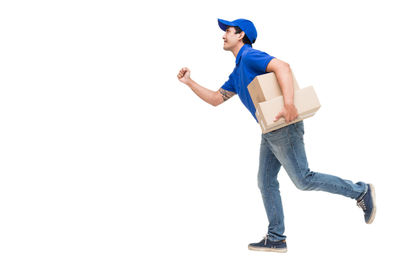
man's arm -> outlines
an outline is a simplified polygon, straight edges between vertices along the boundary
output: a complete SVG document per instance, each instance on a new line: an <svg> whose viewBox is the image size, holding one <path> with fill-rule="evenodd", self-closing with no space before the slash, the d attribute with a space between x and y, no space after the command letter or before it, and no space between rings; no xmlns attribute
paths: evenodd
<svg viewBox="0 0 400 267"><path fill-rule="evenodd" d="M284 107L280 113L276 116L275 121L277 121L280 117L284 117L287 123L297 118L298 115L296 107L294 105L294 96L293 79L291 69L289 64L274 57L269 63L266 68L266 72L274 72L276 76L281 89L284 101Z"/></svg>
<svg viewBox="0 0 400 267"><path fill-rule="evenodd" d="M182 68L178 75L177 76L180 81L185 84L189 86L196 95L206 102L214 106L217 106L232 97L235 93L225 90L221 88L217 91L213 91L206 88L200 85L194 81L190 78L190 70L187 68Z"/></svg>
<svg viewBox="0 0 400 267"><path fill-rule="evenodd" d="M279 84L281 88L284 101L285 105L290 105L294 103L294 94L293 81L291 69L289 64L276 58L273 58L267 66L266 71L267 72L274 72L277 78Z"/></svg>
<svg viewBox="0 0 400 267"><path fill-rule="evenodd" d="M227 100L236 94L236 93L226 90L222 88L221 87L218 91L222 96L223 102Z"/></svg>

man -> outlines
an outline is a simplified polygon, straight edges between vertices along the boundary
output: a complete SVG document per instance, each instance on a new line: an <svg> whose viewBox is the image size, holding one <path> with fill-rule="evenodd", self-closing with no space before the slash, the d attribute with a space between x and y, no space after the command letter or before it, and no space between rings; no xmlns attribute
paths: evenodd
<svg viewBox="0 0 400 267"><path fill-rule="evenodd" d="M319 190L341 195L357 200L357 205L363 209L365 222L369 224L373 222L376 213L375 192L373 185L362 182L355 183L332 175L310 171L307 160L303 141L304 129L303 121L298 122L262 135L260 151L258 178L258 183L269 222L268 233L261 242L249 244L248 249L253 250L283 252L287 252L286 237L284 233L284 218L277 176L282 165L298 189L303 190ZM238 94L242 102L257 121L255 114L255 108L248 91L247 86L256 76L270 72L274 72L281 88L284 100L284 107L274 120L284 117L287 123L294 120L299 116L293 100L294 96L293 80L289 64L261 51L251 48L257 37L256 28L251 21L244 19L229 21L218 19L219 27L226 32L223 36L224 44L224 50L232 52L236 59L236 65L229 78L218 91L212 91L198 84L190 78L190 70L182 67L177 76L180 81L187 85L204 101L214 106L219 105L233 96Z"/></svg>

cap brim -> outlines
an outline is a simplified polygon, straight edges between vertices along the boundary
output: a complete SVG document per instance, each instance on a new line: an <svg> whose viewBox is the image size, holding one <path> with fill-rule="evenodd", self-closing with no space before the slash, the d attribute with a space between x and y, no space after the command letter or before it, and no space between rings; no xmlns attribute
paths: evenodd
<svg viewBox="0 0 400 267"><path fill-rule="evenodd" d="M226 31L226 29L230 26L236 26L238 25L233 25L235 24L231 22L226 20L218 19L218 24L220 28L224 31Z"/></svg>

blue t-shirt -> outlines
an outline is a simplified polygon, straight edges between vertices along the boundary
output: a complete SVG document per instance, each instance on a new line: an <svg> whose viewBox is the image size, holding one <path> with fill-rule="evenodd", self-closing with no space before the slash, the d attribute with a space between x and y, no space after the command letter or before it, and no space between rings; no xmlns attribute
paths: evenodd
<svg viewBox="0 0 400 267"><path fill-rule="evenodd" d="M229 79L224 84L221 88L238 94L242 102L250 112L258 123L255 113L255 107L253 103L247 87L256 76L267 73L266 68L268 64L274 57L264 52L254 49L248 44L244 44L237 55L236 60L236 65L232 73L229 75Z"/></svg>

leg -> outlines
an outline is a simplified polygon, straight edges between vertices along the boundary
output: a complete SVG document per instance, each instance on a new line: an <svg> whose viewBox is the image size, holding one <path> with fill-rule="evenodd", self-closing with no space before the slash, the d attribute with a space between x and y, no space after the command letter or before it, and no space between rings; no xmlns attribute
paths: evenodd
<svg viewBox="0 0 400 267"><path fill-rule="evenodd" d="M278 241L283 240L287 237L283 235L285 229L284 224L284 218L282 205L279 188L279 183L277 179L277 176L281 166L280 162L276 158L268 146L266 139L263 134L260 149L260 157L258 175L258 186L261 192L264 205L269 222L268 233L268 238L272 241Z"/></svg>
<svg viewBox="0 0 400 267"><path fill-rule="evenodd" d="M304 128L304 122L302 121L296 123L266 134L267 139L272 151L283 166L296 187L302 190L319 190L342 195L354 199L360 198L368 189L366 184L362 182L355 183L332 175L309 171L303 140Z"/></svg>

